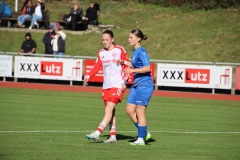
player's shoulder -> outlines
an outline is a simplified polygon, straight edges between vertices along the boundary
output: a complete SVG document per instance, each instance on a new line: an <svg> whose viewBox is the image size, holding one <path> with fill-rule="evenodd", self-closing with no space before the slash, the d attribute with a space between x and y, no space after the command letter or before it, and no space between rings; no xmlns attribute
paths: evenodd
<svg viewBox="0 0 240 160"><path fill-rule="evenodd" d="M139 53L144 55L147 54L148 54L145 48L141 46L138 50Z"/></svg>
<svg viewBox="0 0 240 160"><path fill-rule="evenodd" d="M126 52L125 48L119 45L115 45L115 48L119 49L125 52L126 54Z"/></svg>
<svg viewBox="0 0 240 160"><path fill-rule="evenodd" d="M99 54L105 51L104 47L102 50L101 48L98 52L98 54Z"/></svg>

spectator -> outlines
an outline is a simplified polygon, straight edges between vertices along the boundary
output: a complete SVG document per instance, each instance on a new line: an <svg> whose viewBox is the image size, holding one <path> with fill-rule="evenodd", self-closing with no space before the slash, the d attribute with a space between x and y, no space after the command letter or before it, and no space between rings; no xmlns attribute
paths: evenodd
<svg viewBox="0 0 240 160"><path fill-rule="evenodd" d="M82 23L83 21L83 28L84 30L88 29L88 24L91 24L98 25L98 18L97 13L98 9L100 11L99 5L100 7L100 5L96 3L96 5L94 2L90 2L90 6L86 11L86 15L87 16L83 17Z"/></svg>
<svg viewBox="0 0 240 160"><path fill-rule="evenodd" d="M30 29L32 29L33 26L36 25L39 27L39 23L38 25L37 20L42 20L43 15L42 14L42 13L45 8L45 6L43 2L41 1L43 0L37 0L37 5L35 7L35 12L32 16L32 19L31 24L29 28Z"/></svg>
<svg viewBox="0 0 240 160"><path fill-rule="evenodd" d="M25 0L23 5L20 11L22 12L23 11L25 7L28 3L29 0Z"/></svg>
<svg viewBox="0 0 240 160"><path fill-rule="evenodd" d="M54 28L54 26L53 25L49 25L48 29L49 29L47 33L45 33L43 40L42 40L45 45L45 54L53 54L53 50L51 42L54 37L56 34Z"/></svg>
<svg viewBox="0 0 240 160"><path fill-rule="evenodd" d="M28 0L28 2L25 7L24 7L22 11L22 16L21 14L18 18L18 26L21 27L26 27L23 25L26 19L30 19L32 18L32 14L33 14L35 9L33 4L32 0Z"/></svg>
<svg viewBox="0 0 240 160"><path fill-rule="evenodd" d="M0 4L0 18L8 18L12 16L12 13L10 7L3 1L1 1Z"/></svg>
<svg viewBox="0 0 240 160"><path fill-rule="evenodd" d="M53 48L51 49L53 49L53 53L54 55L58 55L59 56L54 56L54 58L59 58L57 57L61 58L62 56L63 54L64 56L65 51L65 47L66 35L65 33L61 31L57 31L55 36L54 37L51 42Z"/></svg>
<svg viewBox="0 0 240 160"><path fill-rule="evenodd" d="M82 7L81 9L79 3L75 3L73 7L74 8L71 8L69 16L68 20L67 18L68 24L71 24L72 28L72 30L76 30L76 26L77 22L82 20L82 15L83 17L82 12Z"/></svg>
<svg viewBox="0 0 240 160"><path fill-rule="evenodd" d="M36 51L36 47L37 47L36 43L31 37L31 32L30 34L29 32L25 34L25 41L23 41L20 51L19 50L18 54L23 53L27 53L29 55L34 54Z"/></svg>

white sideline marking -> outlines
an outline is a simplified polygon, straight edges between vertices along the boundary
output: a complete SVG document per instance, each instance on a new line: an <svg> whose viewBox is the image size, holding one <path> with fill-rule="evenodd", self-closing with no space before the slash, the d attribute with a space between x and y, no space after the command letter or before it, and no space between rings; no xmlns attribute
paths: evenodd
<svg viewBox="0 0 240 160"><path fill-rule="evenodd" d="M151 133L167 133L184 134L240 134L240 132L215 132L201 131L197 132L196 130L196 132L192 131L194 132L174 131L148 131ZM49 130L43 131L38 130L34 131L0 131L0 133L84 133L93 132L91 131L67 131L53 130ZM131 133L135 132L135 133L138 131L116 131L119 132L133 132Z"/></svg>

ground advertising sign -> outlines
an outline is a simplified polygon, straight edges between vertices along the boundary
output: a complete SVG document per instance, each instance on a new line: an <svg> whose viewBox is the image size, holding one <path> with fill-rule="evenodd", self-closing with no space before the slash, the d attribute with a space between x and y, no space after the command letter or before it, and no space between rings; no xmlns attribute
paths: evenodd
<svg viewBox="0 0 240 160"><path fill-rule="evenodd" d="M20 78L27 78L42 79L46 79L67 80L71 80L82 81L82 67L83 61L82 59L78 59L52 58L39 57L23 56L16 56L15 59L14 76Z"/></svg>
<svg viewBox="0 0 240 160"><path fill-rule="evenodd" d="M86 58L85 63L84 71L85 75L91 71L95 64L95 61L97 60L87 60ZM92 82L103 82L103 72L102 67L95 76L92 77L87 81Z"/></svg>
<svg viewBox="0 0 240 160"><path fill-rule="evenodd" d="M12 56L8 55L0 55L0 77L11 77L12 75Z"/></svg>
<svg viewBox="0 0 240 160"><path fill-rule="evenodd" d="M232 67L228 66L214 66L196 65L192 65L170 64L163 64L159 63L157 66L157 85L160 86L166 86L187 87L192 87L205 88L226 89L231 89L232 85Z"/></svg>
<svg viewBox="0 0 240 160"><path fill-rule="evenodd" d="M89 79L89 82L103 82L103 72L102 67L97 74ZM95 63L95 60L85 60L85 74L89 73L93 67ZM128 84L133 84L133 79L134 75L133 73L129 75ZM155 64L153 63L151 63L151 72L152 72L151 76L153 77L153 82L154 80L154 68Z"/></svg>
<svg viewBox="0 0 240 160"><path fill-rule="evenodd" d="M240 90L240 66L238 66L236 67L235 80L235 88L236 90Z"/></svg>

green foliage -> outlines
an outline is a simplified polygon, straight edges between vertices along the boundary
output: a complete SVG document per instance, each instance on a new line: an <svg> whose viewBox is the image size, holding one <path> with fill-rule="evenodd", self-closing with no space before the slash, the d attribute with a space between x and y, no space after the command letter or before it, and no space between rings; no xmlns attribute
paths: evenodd
<svg viewBox="0 0 240 160"><path fill-rule="evenodd" d="M149 54L151 59L174 60L225 62L233 62L240 63L240 57L239 55L240 51L240 44L239 23L240 21L239 10L235 9L229 9L199 10L188 12L190 8L159 7L158 5L153 5L131 2L101 1L101 12L99 12L99 19L102 24L112 24L116 25L116 29L113 29L116 43L123 46L127 51L130 58L132 49L128 42L128 34L132 29L139 28L148 36L147 40L142 42L143 47L145 47ZM93 56L97 55L98 50L102 48L101 35L102 29L98 32L95 32L80 34L74 34L70 31L66 31L67 36L66 47L66 55ZM17 52L20 48L21 44L24 39L25 32L30 30L18 29L20 30L9 29L8 31L0 30L0 43L5 45L0 45L0 51ZM55 22L60 11L67 13L73 2L61 2L55 1L51 3L46 1L46 8L49 9L51 15L49 19ZM44 53L44 47L42 40L45 31L41 32L31 30L32 34L37 43L37 53ZM79 1L85 11L88 6L88 1ZM12 8L15 3L11 1ZM182 11L186 9L186 13ZM76 32L81 33L81 31Z"/></svg>

